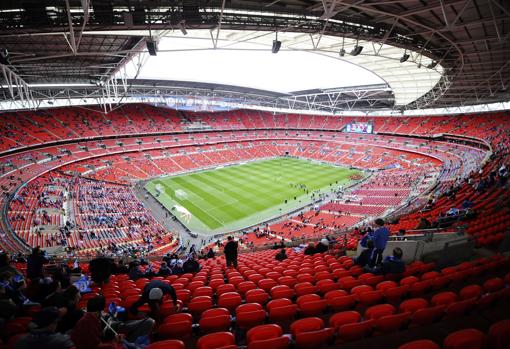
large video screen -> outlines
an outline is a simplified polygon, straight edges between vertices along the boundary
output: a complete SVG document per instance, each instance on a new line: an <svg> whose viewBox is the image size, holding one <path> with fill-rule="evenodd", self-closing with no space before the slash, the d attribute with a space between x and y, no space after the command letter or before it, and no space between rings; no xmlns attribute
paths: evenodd
<svg viewBox="0 0 510 349"><path fill-rule="evenodd" d="M373 131L373 125L370 123L363 123L359 122L361 123L355 123L347 124L346 127L345 131L347 132L360 133L372 133Z"/></svg>

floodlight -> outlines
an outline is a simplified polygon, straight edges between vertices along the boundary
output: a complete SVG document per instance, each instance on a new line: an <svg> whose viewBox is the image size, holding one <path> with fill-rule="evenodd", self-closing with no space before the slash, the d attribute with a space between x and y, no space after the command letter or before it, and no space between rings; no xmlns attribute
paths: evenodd
<svg viewBox="0 0 510 349"><path fill-rule="evenodd" d="M278 53L281 47L281 41L277 40L273 40L272 49L272 53L276 54L277 53Z"/></svg>
<svg viewBox="0 0 510 349"><path fill-rule="evenodd" d="M404 52L403 56L400 59L400 63L404 63L405 62L410 58L410 55L405 52Z"/></svg>
<svg viewBox="0 0 510 349"><path fill-rule="evenodd" d="M438 63L437 61L432 61L427 67L428 69L432 69L436 67Z"/></svg>
<svg viewBox="0 0 510 349"><path fill-rule="evenodd" d="M183 19L182 21L177 24L179 25L177 25L180 30L181 31L183 35L187 35L187 31L186 29L185 22Z"/></svg>
<svg viewBox="0 0 510 349"><path fill-rule="evenodd" d="M344 57L346 52L344 48L343 48L339 51L339 55L342 57Z"/></svg>
<svg viewBox="0 0 510 349"><path fill-rule="evenodd" d="M356 45L350 53L350 55L355 56L359 55L362 51L363 50L363 46Z"/></svg>

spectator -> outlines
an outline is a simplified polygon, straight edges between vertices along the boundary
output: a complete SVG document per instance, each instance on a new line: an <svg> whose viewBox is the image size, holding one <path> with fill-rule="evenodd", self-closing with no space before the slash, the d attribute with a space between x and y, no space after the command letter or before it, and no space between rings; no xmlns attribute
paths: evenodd
<svg viewBox="0 0 510 349"><path fill-rule="evenodd" d="M327 239L323 238L316 246L315 249L315 253L323 253L327 251L328 251L329 246L329 242Z"/></svg>
<svg viewBox="0 0 510 349"><path fill-rule="evenodd" d="M389 231L387 227L385 227L385 222L382 218L375 219L375 224L379 227L371 234L371 240L373 240L375 249L375 253L373 255L370 264L371 268L372 267L381 263L382 261L382 256L384 251L386 247L389 236Z"/></svg>
<svg viewBox="0 0 510 349"><path fill-rule="evenodd" d="M172 261L170 266L172 270L172 274L177 275L181 275L184 273L183 266L183 261L177 259Z"/></svg>
<svg viewBox="0 0 510 349"><path fill-rule="evenodd" d="M29 333L25 335L15 343L13 349L57 349L65 349L72 348L75 346L70 337L67 335L55 332L59 318L59 310L55 307L46 307L34 315L32 321L29 325Z"/></svg>
<svg viewBox="0 0 510 349"><path fill-rule="evenodd" d="M384 261L379 265L374 268L365 268L366 272L371 272L374 274L397 274L405 272L405 264L402 260L403 252L401 248L397 247L393 251L393 255L385 257Z"/></svg>
<svg viewBox="0 0 510 349"><path fill-rule="evenodd" d="M108 282L110 275L111 277L113 266L113 261L111 258L102 257L91 260L89 264L89 269L91 276L91 278L96 284L101 285Z"/></svg>
<svg viewBox="0 0 510 349"><path fill-rule="evenodd" d="M432 225L431 226L431 222L427 219L423 217L422 217L418 225L415 229L417 230L430 229Z"/></svg>
<svg viewBox="0 0 510 349"><path fill-rule="evenodd" d="M360 253L361 254L357 257L353 258L354 263L362 267L366 266L372 260L372 256L374 252L374 244L372 240L366 240L361 242L361 246L366 248Z"/></svg>
<svg viewBox="0 0 510 349"><path fill-rule="evenodd" d="M17 275L15 274L22 276L22 273L18 270L10 265L9 261L9 257L8 254L4 253L1 253L0 256L0 274L5 271L7 271L14 275Z"/></svg>
<svg viewBox="0 0 510 349"><path fill-rule="evenodd" d="M191 253L188 257L188 258L183 264L183 269L184 273L197 273L200 269L200 265L197 260L197 257L195 253Z"/></svg>
<svg viewBox="0 0 510 349"><path fill-rule="evenodd" d="M282 248L276 255L274 258L278 261L281 261L279 262L286 260L288 258L284 248Z"/></svg>
<svg viewBox="0 0 510 349"><path fill-rule="evenodd" d="M101 322L102 312L106 305L104 296L99 295L88 300L87 305L87 311L74 328L71 333L71 338L75 344L77 349L95 349L99 347L102 342L103 326Z"/></svg>
<svg viewBox="0 0 510 349"><path fill-rule="evenodd" d="M66 333L74 327L84 314L82 310L77 308L79 302L81 297L79 290L74 285L70 285L67 289L63 291L59 291L55 292L47 297L44 303L45 306L54 306L60 309L65 309L66 311L59 322L57 328L57 332Z"/></svg>
<svg viewBox="0 0 510 349"><path fill-rule="evenodd" d="M172 271L168 266L166 262L162 262L161 264L157 275L159 276L163 276L164 277L168 276L172 274Z"/></svg>
<svg viewBox="0 0 510 349"><path fill-rule="evenodd" d="M236 269L238 265L237 261L238 251L238 243L234 240L232 236L229 236L227 240L229 240L228 241L224 248L224 252L226 259L226 264L229 268L232 264Z"/></svg>
<svg viewBox="0 0 510 349"><path fill-rule="evenodd" d="M134 303L130 308L130 312L136 315L138 312L138 308L142 305L150 301L150 294L151 290L157 288L161 290L163 295L169 295L172 299L175 308L177 309L177 296L174 288L166 283L162 281L158 280L153 280L147 284L144 288L141 296L139 300Z"/></svg>
<svg viewBox="0 0 510 349"><path fill-rule="evenodd" d="M130 263L129 275L128 273L128 275L131 280L135 281L139 279L139 278L143 278L145 275L142 271L140 267L140 263L138 261L134 261Z"/></svg>
<svg viewBox="0 0 510 349"><path fill-rule="evenodd" d="M215 258L215 254L212 248L209 248L209 249L206 256L208 259L213 258Z"/></svg>
<svg viewBox="0 0 510 349"><path fill-rule="evenodd" d="M305 248L304 253L306 255L312 255L316 253L316 251L313 243L309 243L307 247Z"/></svg>
<svg viewBox="0 0 510 349"><path fill-rule="evenodd" d="M32 252L29 256L27 260L27 277L31 280L37 279L43 277L43 265L48 263L50 261L46 257L43 251L41 251L39 247L35 247L37 248L33 248Z"/></svg>

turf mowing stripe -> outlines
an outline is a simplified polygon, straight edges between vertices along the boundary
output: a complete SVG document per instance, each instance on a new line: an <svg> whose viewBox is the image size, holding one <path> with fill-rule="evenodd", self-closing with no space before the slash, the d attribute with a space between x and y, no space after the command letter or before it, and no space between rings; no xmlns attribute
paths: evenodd
<svg viewBox="0 0 510 349"><path fill-rule="evenodd" d="M275 214L279 208L288 209L298 202L291 202L289 207L283 203L285 199L291 199L295 196L301 200L309 201L309 197L300 189L292 187L288 183L301 183L307 185L310 191L328 187L330 183L337 181L343 184L354 171L299 159L291 159L285 158L264 160L190 174L160 179L151 183L152 186L158 183L162 184L171 201L177 202L188 209L193 215L191 224L196 225L200 221L211 230L228 226L235 227L236 221L246 224L255 224L254 219L262 220L268 215L272 215L270 208L274 209ZM181 200L174 198L176 189L184 190L188 195L188 200Z"/></svg>

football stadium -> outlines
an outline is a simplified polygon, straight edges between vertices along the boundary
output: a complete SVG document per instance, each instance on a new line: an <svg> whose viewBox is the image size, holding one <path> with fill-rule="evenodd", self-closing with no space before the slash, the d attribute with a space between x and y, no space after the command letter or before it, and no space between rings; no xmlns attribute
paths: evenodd
<svg viewBox="0 0 510 349"><path fill-rule="evenodd" d="M0 349L333 349L510 349L510 1L498 0L4 0L0 6Z"/></svg>

